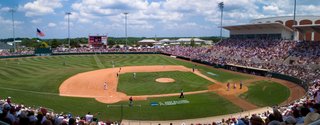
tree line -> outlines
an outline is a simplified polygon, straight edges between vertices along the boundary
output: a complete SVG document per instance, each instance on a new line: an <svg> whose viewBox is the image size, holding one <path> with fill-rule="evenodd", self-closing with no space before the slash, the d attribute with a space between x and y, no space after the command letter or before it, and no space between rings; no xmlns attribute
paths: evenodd
<svg viewBox="0 0 320 125"><path fill-rule="evenodd" d="M68 40L67 38L59 39L49 39L29 38L16 38L16 40L21 40L21 43L19 43L19 46L22 46L35 48L39 48L43 46L43 42L44 42L52 48L55 48L59 46L67 46L68 44ZM144 39L154 39L156 38L138 37L128 37L127 42L126 42L126 38L122 37L108 37L108 46L120 45L124 45L127 43L129 46L136 45L137 45L137 42ZM88 42L88 38L84 37L79 37L81 38L72 38L70 39L70 43L71 47L80 47L80 44L87 44ZM211 40L214 42L216 42L220 40L218 37L196 37L205 40ZM175 37L160 37L155 39L159 40L164 39L168 39L175 40L181 38ZM9 42L13 41L12 37L7 39L0 39L0 42Z"/></svg>

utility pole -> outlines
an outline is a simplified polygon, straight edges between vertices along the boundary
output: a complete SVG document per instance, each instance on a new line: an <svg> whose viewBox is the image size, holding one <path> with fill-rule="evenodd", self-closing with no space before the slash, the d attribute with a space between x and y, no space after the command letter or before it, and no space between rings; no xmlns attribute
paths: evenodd
<svg viewBox="0 0 320 125"><path fill-rule="evenodd" d="M126 44L126 50L128 46L128 42L127 44L128 41L127 30L127 15L130 13L127 12L122 13L125 15L125 30Z"/></svg>
<svg viewBox="0 0 320 125"><path fill-rule="evenodd" d="M68 16L67 22L68 20L68 42L69 50L71 46L70 43L70 18L71 12L66 12L67 18Z"/></svg>
<svg viewBox="0 0 320 125"><path fill-rule="evenodd" d="M14 14L15 10L13 8L11 9L10 10L12 17L12 24L13 38L13 42L14 50L16 53L16 49L15 36L15 27L14 18Z"/></svg>
<svg viewBox="0 0 320 125"><path fill-rule="evenodd" d="M293 22L294 20L293 25L297 25L296 22L296 0L294 0L294 9ZM295 39L296 35L296 31L295 29L294 29L293 33L294 31L293 36L293 41Z"/></svg>
<svg viewBox="0 0 320 125"><path fill-rule="evenodd" d="M223 20L222 22L223 18L223 14L224 4L223 2L220 2L218 5L221 11L221 18L220 22L221 20L220 25L220 40L222 40L222 24Z"/></svg>

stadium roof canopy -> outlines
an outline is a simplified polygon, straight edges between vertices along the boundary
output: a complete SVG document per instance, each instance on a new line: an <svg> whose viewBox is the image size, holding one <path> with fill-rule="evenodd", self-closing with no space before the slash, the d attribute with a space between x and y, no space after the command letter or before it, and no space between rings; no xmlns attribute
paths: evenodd
<svg viewBox="0 0 320 125"><path fill-rule="evenodd" d="M202 42L206 41L198 38L178 38L180 39L176 40L176 42L191 42L192 40L192 39L196 42Z"/></svg>
<svg viewBox="0 0 320 125"><path fill-rule="evenodd" d="M249 24L239 25L227 26L223 26L224 29L231 30L244 30L259 29L267 29L274 28L272 29L279 28L283 28L290 31L294 31L288 27L284 26L283 24L277 23L260 23L258 24Z"/></svg>
<svg viewBox="0 0 320 125"><path fill-rule="evenodd" d="M139 41L137 42L139 43L153 43L158 42L152 39L144 39Z"/></svg>
<svg viewBox="0 0 320 125"><path fill-rule="evenodd" d="M320 24L317 24L313 25L294 25L293 28L294 28L300 32L304 33L309 32L316 32L320 33Z"/></svg>

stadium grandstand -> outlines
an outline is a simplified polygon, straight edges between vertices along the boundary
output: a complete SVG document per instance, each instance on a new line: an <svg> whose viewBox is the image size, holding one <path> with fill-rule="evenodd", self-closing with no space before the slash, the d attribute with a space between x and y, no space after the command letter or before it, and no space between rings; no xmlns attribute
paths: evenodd
<svg viewBox="0 0 320 125"><path fill-rule="evenodd" d="M293 18L295 17L291 16L282 16L280 17L271 17L267 18L255 19L250 22L250 24L239 25L227 26L223 26L223 28L229 30L230 32L230 38L247 39L292 39L296 40L315 41L320 41L320 16L296 16L296 23L294 23Z"/></svg>

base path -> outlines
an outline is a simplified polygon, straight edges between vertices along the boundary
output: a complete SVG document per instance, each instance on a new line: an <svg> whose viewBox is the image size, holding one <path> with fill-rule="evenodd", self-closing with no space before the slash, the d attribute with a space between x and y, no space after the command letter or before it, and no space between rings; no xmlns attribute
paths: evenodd
<svg viewBox="0 0 320 125"><path fill-rule="evenodd" d="M105 103L115 103L121 101L127 101L130 96L129 96L124 93L117 91L118 80L117 73L122 74L126 73L141 72L158 72L173 71L192 72L192 69L183 66L171 65L157 65L155 66L132 66L112 68L98 70L80 73L71 77L63 82L60 87L59 90L61 96L83 97L90 98L95 98L97 101ZM189 92L185 92L186 95L191 94L205 93L211 91L217 91L218 94L229 95L237 95L244 92L248 90L245 86L242 90L238 89L227 91L223 84L202 74L196 70L194 73L199 76L204 78L214 83L208 87L208 90ZM134 100L146 100L147 98L156 97L177 96L181 93L169 93L171 94L148 95L132 96ZM108 89L104 90L104 85L105 81L107 84L107 88Z"/></svg>

